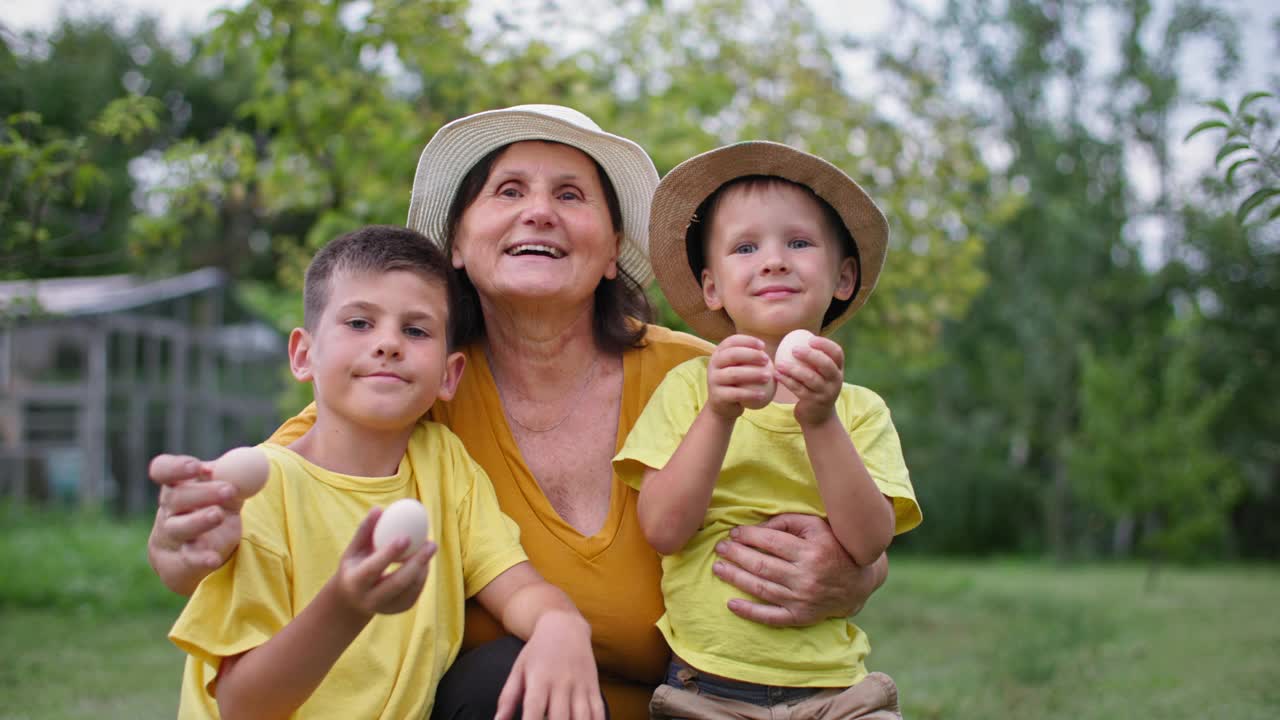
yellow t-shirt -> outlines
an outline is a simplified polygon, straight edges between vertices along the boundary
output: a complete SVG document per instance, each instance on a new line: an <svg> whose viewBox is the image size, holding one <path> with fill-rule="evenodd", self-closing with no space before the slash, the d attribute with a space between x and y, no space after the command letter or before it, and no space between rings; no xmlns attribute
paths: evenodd
<svg viewBox="0 0 1280 720"><path fill-rule="evenodd" d="M794 687L845 687L857 683L867 674L863 662L870 649L865 633L847 619L829 619L807 627L770 627L739 618L725 607L731 597L749 597L714 576L711 567L717 557L713 547L735 526L756 524L781 513L826 514L792 404L773 403L759 410L747 410L735 425L726 456L702 526L681 551L663 558L662 588L667 610L657 625L676 654L701 671L749 682ZM645 467L660 469L669 461L707 399L707 358L696 358L674 369L655 393L614 462L622 480L639 489ZM866 388L845 384L835 409L878 488L893 501L896 517L895 534L917 526L922 518L887 406L879 396Z"/></svg>
<svg viewBox="0 0 1280 720"><path fill-rule="evenodd" d="M429 417L449 427L490 477L501 509L519 525L522 543L533 565L544 578L567 593L592 626L593 651L601 673L601 683L613 720L646 720L652 690L663 678L670 651L654 624L663 613L660 556L649 546L638 525L635 506L638 493L614 475L609 512L602 528L592 537L583 536L556 513L527 466L508 427L494 380L480 344L462 347L467 365L453 401L435 403ZM671 369L693 357L709 355L714 346L693 336L652 325L647 327L645 346L623 352L623 389L615 453L621 446L656 388ZM499 622L474 602L468 602L463 648L470 648L506 634ZM303 434L314 421L314 406L308 407L277 430L271 441L288 442Z"/></svg>
<svg viewBox="0 0 1280 720"><path fill-rule="evenodd" d="M510 567L527 559L518 541L518 527L499 510L490 484L453 433L437 423L423 422L416 429L397 475L380 478L351 477L324 470L281 445L264 444L272 470L264 490L247 501L242 509L243 541L228 562L201 583L170 632L170 639L187 653L179 718L219 718L216 700L210 693L221 659L262 645L299 613L331 578L358 525L375 504L384 507L401 498L418 498L428 511L430 537L439 547L418 603L406 613L375 616L348 648L295 716L309 718L425 718L433 705L435 686L461 647L465 601Z"/></svg>

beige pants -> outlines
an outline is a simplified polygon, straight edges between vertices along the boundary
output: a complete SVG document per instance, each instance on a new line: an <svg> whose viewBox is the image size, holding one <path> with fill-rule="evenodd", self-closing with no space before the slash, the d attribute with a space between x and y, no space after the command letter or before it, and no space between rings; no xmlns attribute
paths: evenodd
<svg viewBox="0 0 1280 720"><path fill-rule="evenodd" d="M825 690L811 697L789 705L760 706L736 700L700 694L695 685L689 684L683 689L664 684L656 690L650 703L650 718L657 720L902 720L896 684L887 674L874 672L850 688Z"/></svg>

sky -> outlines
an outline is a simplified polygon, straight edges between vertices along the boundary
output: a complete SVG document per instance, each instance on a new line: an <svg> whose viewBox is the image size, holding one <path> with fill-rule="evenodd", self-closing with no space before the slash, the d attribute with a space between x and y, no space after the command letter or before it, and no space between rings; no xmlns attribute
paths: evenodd
<svg viewBox="0 0 1280 720"><path fill-rule="evenodd" d="M115 16L125 18L145 12L160 18L162 25L171 30L204 30L211 25L211 13L217 9L242 6L246 0L46 0L42 2L22 2L18 0L0 0L4 9L0 21L16 29L47 29L53 25L60 13L79 14L109 11ZM1252 88L1266 87L1275 62L1276 51L1273 25L1280 16L1280 5L1272 0L1217 0L1217 4L1228 8L1240 18L1244 34L1244 61L1240 85ZM855 5L849 0L808 0L826 29L834 33L846 32L863 35L872 35L889 31L892 18L889 0L859 0ZM499 0L474 0L477 8L498 7ZM862 69L852 57L846 73L851 75ZM519 6L521 0L505 0L501 6ZM926 5L939 6L941 0L925 0Z"/></svg>

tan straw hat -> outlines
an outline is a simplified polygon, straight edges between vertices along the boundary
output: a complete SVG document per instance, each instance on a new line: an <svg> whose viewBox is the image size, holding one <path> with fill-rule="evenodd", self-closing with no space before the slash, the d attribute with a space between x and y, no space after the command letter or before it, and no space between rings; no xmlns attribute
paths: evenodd
<svg viewBox="0 0 1280 720"><path fill-rule="evenodd" d="M617 194L621 211L623 236L619 258L620 267L644 288L653 278L647 250L649 207L658 178L655 166L645 151L633 141L605 132L590 118L574 109L558 105L530 104L475 113L447 123L430 140L420 156L413 185L407 224L443 247L448 231L446 226L448 213L462 180L477 162L496 149L518 141L537 140L558 142L581 150L601 165Z"/></svg>
<svg viewBox="0 0 1280 720"><path fill-rule="evenodd" d="M888 220L864 190L839 168L820 158L779 143L764 141L749 141L726 146L692 157L671 170L660 182L654 196L650 221L651 257L658 283L674 311L700 336L717 343L735 332L733 323L724 311L710 311L705 304L700 279L690 266L686 246L688 230L698 207L723 184L740 177L758 175L779 177L809 187L838 213L854 240L858 251L860 280L857 292L843 312L821 329L825 336L839 326L864 304L876 285L887 252Z"/></svg>

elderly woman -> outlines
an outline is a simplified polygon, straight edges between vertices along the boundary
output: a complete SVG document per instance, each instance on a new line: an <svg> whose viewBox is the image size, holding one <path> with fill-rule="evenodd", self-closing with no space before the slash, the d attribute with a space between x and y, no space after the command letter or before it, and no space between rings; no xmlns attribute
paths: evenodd
<svg viewBox="0 0 1280 720"><path fill-rule="evenodd" d="M647 256L647 214L658 174L646 153L632 141L605 132L583 114L560 106L528 105L473 114L444 126L426 146L418 166L407 224L444 245L462 279L467 298L459 309L459 343L468 365L455 398L432 408L431 417L451 428L492 479L502 509L518 523L529 559L543 576L566 591L592 625L594 647L612 717L645 718L651 691L662 679L669 652L653 623L661 615L660 558L645 542L636 520L636 493L614 475L610 461L667 370L712 347L694 337L645 323L651 314L643 289L652 276ZM812 516L779 516L759 526L739 528L721 548L715 574L759 601L734 599L729 610L762 624L791 625L855 613L886 577L886 560L860 568L841 550L825 521ZM184 595L230 555L241 535L230 488L208 480L204 467L193 458L165 455L152 464L152 479L163 486L148 551L153 566L169 587ZM496 694L518 649L479 606L468 610L464 653L440 685L436 717L492 716ZM278 430L272 440L286 442L302 434L315 418L310 407Z"/></svg>

